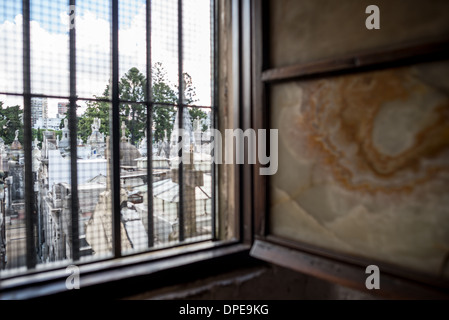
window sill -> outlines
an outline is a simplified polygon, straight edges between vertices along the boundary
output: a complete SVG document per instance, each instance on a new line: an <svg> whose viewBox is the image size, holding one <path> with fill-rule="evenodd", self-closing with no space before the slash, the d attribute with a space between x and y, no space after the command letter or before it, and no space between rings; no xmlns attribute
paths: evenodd
<svg viewBox="0 0 449 320"><path fill-rule="evenodd" d="M339 260L326 256L291 247L286 247L287 241L278 241L272 237L268 237L265 239L256 239L251 249L250 255L254 258L278 265L302 273L358 290L370 294L375 294L387 299L449 299L449 290L415 281L386 272L381 271L380 290L368 290L365 286L365 282L367 278L366 267L356 263L352 263Z"/></svg>
<svg viewBox="0 0 449 320"><path fill-rule="evenodd" d="M191 245L187 247L179 247L112 260L79 265L80 277L80 289L67 290L66 285L66 280L69 275L64 268L56 270L41 272L13 277L1 281L0 294L0 299L30 299L50 297L56 298L77 297L84 297L118 298L125 297L146 290L146 291L177 283L190 281L215 273L257 263L255 259L249 257L250 245L230 241L226 242L210 242Z"/></svg>

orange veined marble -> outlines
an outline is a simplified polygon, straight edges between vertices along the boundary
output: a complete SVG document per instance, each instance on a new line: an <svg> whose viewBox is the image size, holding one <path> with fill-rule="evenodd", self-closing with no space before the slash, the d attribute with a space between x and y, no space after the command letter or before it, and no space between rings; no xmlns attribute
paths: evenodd
<svg viewBox="0 0 449 320"><path fill-rule="evenodd" d="M330 170L335 180L348 189L369 192L411 192L415 186L433 180L443 172L449 172L449 98L447 93L427 84L417 69L401 68L362 74L357 74L301 83L299 87L302 91L302 101L298 101L300 108L294 113L288 111L282 119L288 131L288 136L283 137L288 149L299 157L315 158L317 162Z"/></svg>

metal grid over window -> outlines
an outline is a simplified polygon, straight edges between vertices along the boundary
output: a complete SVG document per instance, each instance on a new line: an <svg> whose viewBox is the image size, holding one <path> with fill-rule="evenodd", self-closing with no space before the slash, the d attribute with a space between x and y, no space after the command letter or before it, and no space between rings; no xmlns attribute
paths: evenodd
<svg viewBox="0 0 449 320"><path fill-rule="evenodd" d="M211 140L215 108L213 104L214 0L185 1L181 0L98 1L84 0L57 1L29 0L11 2L4 0L0 6L0 53L4 58L0 64L0 137L1 263L0 276L9 276L28 270L118 257L156 249L215 239L215 176Z"/></svg>

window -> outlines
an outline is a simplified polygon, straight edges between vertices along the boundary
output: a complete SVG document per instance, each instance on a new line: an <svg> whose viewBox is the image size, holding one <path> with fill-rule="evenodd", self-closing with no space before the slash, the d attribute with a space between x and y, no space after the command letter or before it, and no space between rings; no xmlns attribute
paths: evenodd
<svg viewBox="0 0 449 320"><path fill-rule="evenodd" d="M215 61L215 3L209 0L69 1L32 0L20 2L3 2L0 17L0 56L5 57L0 64L0 152L3 187L0 191L1 209L1 278L8 278L38 270L128 256L159 249L217 240L216 171L213 163L210 130L215 127L216 110Z"/></svg>

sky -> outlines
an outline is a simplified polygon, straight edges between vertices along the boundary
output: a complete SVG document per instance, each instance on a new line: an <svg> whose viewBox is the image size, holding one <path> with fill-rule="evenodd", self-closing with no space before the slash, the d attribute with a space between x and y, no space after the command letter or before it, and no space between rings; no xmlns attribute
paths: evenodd
<svg viewBox="0 0 449 320"><path fill-rule="evenodd" d="M31 76L32 93L62 96L69 96L69 13L68 0L31 0ZM75 18L77 57L77 93L79 97L91 98L102 94L111 77L111 47L110 36L111 24L110 20L111 10L109 0L78 0L75 9ZM184 0L184 21L183 25L184 53L183 70L191 75L198 99L197 105L211 105L211 89L210 0ZM22 1L0 0L0 92L22 93ZM121 76L132 67L137 67L143 74L146 69L146 39L145 0L119 0L119 70ZM177 21L177 0L152 0L152 63L161 62L167 73L169 83L175 86L178 82ZM23 105L23 99L19 97L0 95L0 100L8 106ZM65 101L60 99L48 99L49 116L53 117L57 111L57 103Z"/></svg>

